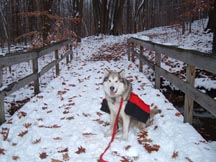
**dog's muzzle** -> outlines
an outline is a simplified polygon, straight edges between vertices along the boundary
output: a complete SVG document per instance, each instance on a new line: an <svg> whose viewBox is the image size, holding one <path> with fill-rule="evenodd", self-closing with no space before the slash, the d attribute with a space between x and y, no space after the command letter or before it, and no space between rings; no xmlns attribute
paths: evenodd
<svg viewBox="0 0 216 162"><path fill-rule="evenodd" d="M110 94L111 96L115 96L115 94L117 93L117 89L116 91L114 86L110 86Z"/></svg>
<svg viewBox="0 0 216 162"><path fill-rule="evenodd" d="M114 85L113 87L112 85L110 88L110 91L114 91L115 89Z"/></svg>

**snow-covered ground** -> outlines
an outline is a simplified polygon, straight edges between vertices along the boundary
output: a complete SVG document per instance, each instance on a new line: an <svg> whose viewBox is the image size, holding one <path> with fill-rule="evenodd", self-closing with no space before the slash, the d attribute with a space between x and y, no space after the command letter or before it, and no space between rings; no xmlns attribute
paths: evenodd
<svg viewBox="0 0 216 162"><path fill-rule="evenodd" d="M28 161L33 162L61 162L65 161L74 162L90 162L97 161L100 155L106 147L111 137L104 137L105 132L109 129L109 115L100 111L101 104L104 94L101 83L103 79L103 74L104 68L107 68L118 71L125 68L127 78L132 82L134 92L138 94L152 108L156 107L162 110L162 113L155 116L153 124L149 127L141 131L131 126L128 141L122 141L119 137L121 137L121 131L117 133L117 137L111 147L105 155L104 159L110 162L126 161L142 162L146 161L151 162L211 162L215 161L216 153L216 142L207 142L202 137L191 125L183 122L183 117L176 109L164 96L160 91L153 88L153 83L149 81L143 73L138 72L137 66L131 62L127 61L126 48L117 49L116 43L123 47L126 42L126 39L132 35L126 35L122 36L93 36L83 39L79 47L74 52L74 59L70 64L66 65L62 64L61 75L51 81L47 78L48 86L42 88L42 92L33 98L3 124L0 127L0 162L9 162L13 161L24 162ZM106 61L110 55L115 55L114 51L118 51L118 55L122 56L120 60L112 61ZM25 87L20 92L14 93L14 99L25 94ZM99 60L94 59L99 54L106 59ZM141 36L145 33L139 33L133 36ZM103 51L105 48L110 50Z"/></svg>

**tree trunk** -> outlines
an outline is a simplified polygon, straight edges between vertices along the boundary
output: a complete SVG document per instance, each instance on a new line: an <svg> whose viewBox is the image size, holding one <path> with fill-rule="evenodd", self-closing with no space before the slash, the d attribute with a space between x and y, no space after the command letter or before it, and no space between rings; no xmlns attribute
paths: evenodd
<svg viewBox="0 0 216 162"><path fill-rule="evenodd" d="M42 31L43 41L46 41L48 34L49 30L50 32L51 25L51 21L47 16L43 16L42 21L43 19L42 26ZM44 1L43 4L43 10L41 11L46 11L49 13L47 14L52 14L51 6L52 7L53 0L46 0L48 1Z"/></svg>

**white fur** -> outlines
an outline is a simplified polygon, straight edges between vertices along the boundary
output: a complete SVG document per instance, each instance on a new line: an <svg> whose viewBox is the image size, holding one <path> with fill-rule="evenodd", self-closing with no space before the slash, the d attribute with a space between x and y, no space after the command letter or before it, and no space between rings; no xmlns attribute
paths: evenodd
<svg viewBox="0 0 216 162"><path fill-rule="evenodd" d="M129 87L124 83L120 81L120 78L124 78L124 70L118 73L116 72L110 72L110 71L106 69L104 73L105 75L106 80L104 81L103 86L108 104L110 111L110 118L111 120L110 129L108 133L105 135L111 135L113 130L114 124L118 111L120 104L121 98L125 99L124 100L121 108L120 117L123 123L123 137L122 135L123 140L127 140L128 138L128 134L130 122L130 116L128 116L125 112L125 107L128 101L128 96L130 92L127 92L127 89L132 87ZM113 87L113 90L111 90L111 87ZM128 90L131 91L131 90L132 89Z"/></svg>

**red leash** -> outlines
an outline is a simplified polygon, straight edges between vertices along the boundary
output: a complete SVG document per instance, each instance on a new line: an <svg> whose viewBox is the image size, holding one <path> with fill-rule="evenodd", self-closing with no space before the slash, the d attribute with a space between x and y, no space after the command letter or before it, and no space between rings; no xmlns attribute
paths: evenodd
<svg viewBox="0 0 216 162"><path fill-rule="evenodd" d="M103 157L107 150L110 148L111 144L114 140L117 129L117 126L119 117L123 102L123 98L121 98L120 104L116 118L114 124L112 135L111 139L108 145L105 149L104 151L100 156L99 162L108 162L104 160Z"/></svg>

